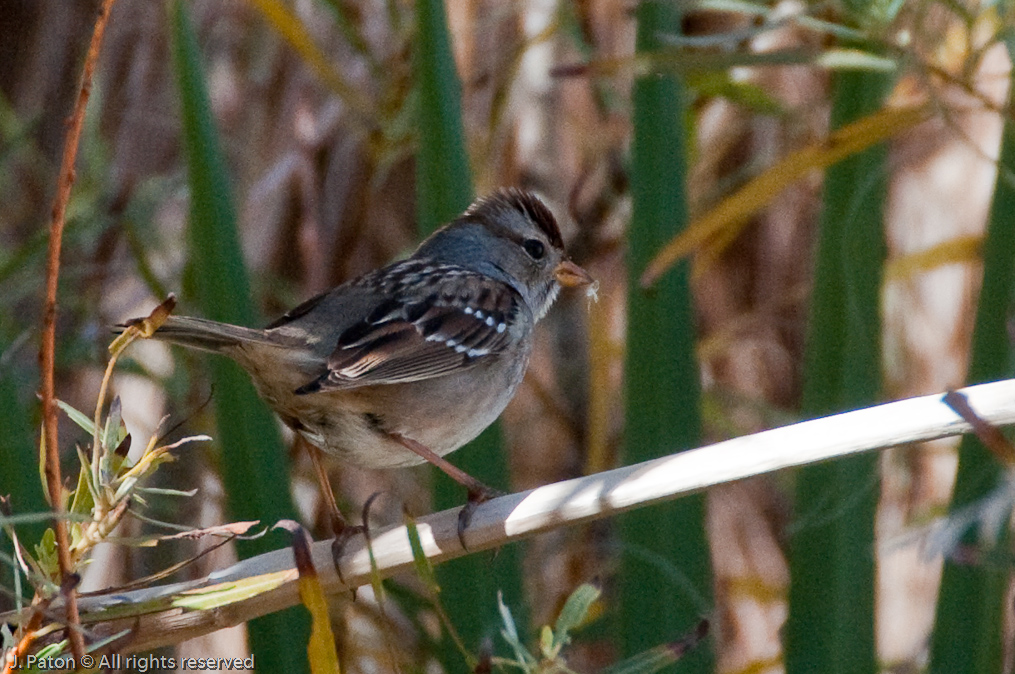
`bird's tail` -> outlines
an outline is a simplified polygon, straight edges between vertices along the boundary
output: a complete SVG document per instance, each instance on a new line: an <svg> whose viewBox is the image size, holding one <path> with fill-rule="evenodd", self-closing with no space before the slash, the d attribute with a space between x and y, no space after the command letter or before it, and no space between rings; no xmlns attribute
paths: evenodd
<svg viewBox="0 0 1015 674"><path fill-rule="evenodd" d="M169 316L164 324L151 336L156 339L192 348L213 352L219 352L244 343L272 343L262 330L247 328L200 318L185 316Z"/></svg>

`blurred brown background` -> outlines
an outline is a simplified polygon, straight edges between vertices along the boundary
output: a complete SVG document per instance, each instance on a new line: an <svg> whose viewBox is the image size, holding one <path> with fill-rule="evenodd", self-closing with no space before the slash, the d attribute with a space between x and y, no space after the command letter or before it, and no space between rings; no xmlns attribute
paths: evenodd
<svg viewBox="0 0 1015 674"><path fill-rule="evenodd" d="M463 111L477 193L510 184L536 189L559 216L572 255L601 281L598 304L567 294L544 323L526 383L503 417L515 489L522 489L618 465L625 299L624 236L630 209L626 174L634 29L632 3L620 0L570 2L453 0L446 5L463 95ZM255 295L266 320L318 291L405 254L415 243L413 142L408 129L410 4L375 0L340 0L366 41L353 45L323 3L299 0L290 4L343 77L376 104L382 127L366 128L346 100L336 95L248 1L192 2L215 114L227 153ZM58 394L83 410L93 405L111 324L147 312L161 295L185 285L183 243L187 198L164 3L118 0L111 18L85 134L63 256ZM694 277L707 436L716 440L787 422L798 403L806 311L821 175L817 172L778 195L721 256ZM993 189L1000 125L1010 66L1003 48L983 49L976 32L929 3L912 3L893 30L907 31L916 64L899 79L895 101L937 100L941 114L892 142L887 231L893 261L946 241L981 233ZM44 238L64 128L97 3L62 0L4 0L0 9L0 304L6 361L22 373L25 406L35 405L33 363L41 297ZM778 631L785 617L787 493L780 475L720 487L709 494L709 524L719 598L721 672L780 672ZM755 84L781 105L777 115L693 89L691 211L699 214L774 161L828 133L828 73L810 65L739 69L737 77ZM956 462L952 444L886 452L879 534L878 628L882 661L903 671L920 663L933 615L939 560L921 550L918 533L948 501ZM966 260L888 275L884 298L887 398L934 392L962 384L980 269L975 253ZM139 344L134 367L116 381L131 431L145 438L166 412L200 429L207 390L189 355L157 344ZM535 624L551 621L565 596L580 582L608 575L612 558L608 523L543 535L526 548L526 585ZM737 38L756 23L739 15L700 10L685 18L686 34L727 37L718 44L757 53L791 46L820 47L823 38L792 22ZM173 517L205 526L223 520L220 491L206 450L194 446L164 477L176 488L202 490ZM354 510L375 490L388 489L420 513L428 510L425 469L376 474L334 466L336 486ZM116 547L99 554L85 581L88 588L125 581L159 559ZM362 601L337 608L363 652L353 667L371 672L373 608ZM296 499L309 521L321 507L304 458L296 457ZM622 64L603 75L553 76L552 68L591 60ZM575 654L574 668L589 672L613 657L585 644ZM182 651L240 653L244 647L215 635ZM809 8L794 2L778 2L769 11L790 17ZM956 74L954 81L931 77L922 63ZM194 575L228 561L218 555Z"/></svg>

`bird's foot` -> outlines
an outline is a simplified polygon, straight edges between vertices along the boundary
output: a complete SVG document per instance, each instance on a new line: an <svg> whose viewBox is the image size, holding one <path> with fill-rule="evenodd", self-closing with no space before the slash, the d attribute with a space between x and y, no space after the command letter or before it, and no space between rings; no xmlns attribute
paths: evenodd
<svg viewBox="0 0 1015 674"><path fill-rule="evenodd" d="M475 483L469 487L467 501L465 505L459 513L457 528L457 534L463 549L468 550L464 536L475 512L479 505L494 498L505 495L500 491L487 486L475 479Z"/></svg>
<svg viewBox="0 0 1015 674"><path fill-rule="evenodd" d="M331 545L331 552L333 564L340 581L344 584L345 582L342 571L340 561L350 540L357 535L366 533L366 527L363 525L351 525L342 520L340 526L336 526L336 521L332 520L333 537Z"/></svg>

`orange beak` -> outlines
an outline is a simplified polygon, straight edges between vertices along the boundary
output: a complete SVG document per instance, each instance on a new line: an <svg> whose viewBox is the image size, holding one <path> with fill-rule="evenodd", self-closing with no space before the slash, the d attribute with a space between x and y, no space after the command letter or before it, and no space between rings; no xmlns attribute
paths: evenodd
<svg viewBox="0 0 1015 674"><path fill-rule="evenodd" d="M565 260L558 264L554 271L554 275L559 284L566 287L577 287L591 284L594 280L584 269L569 260Z"/></svg>

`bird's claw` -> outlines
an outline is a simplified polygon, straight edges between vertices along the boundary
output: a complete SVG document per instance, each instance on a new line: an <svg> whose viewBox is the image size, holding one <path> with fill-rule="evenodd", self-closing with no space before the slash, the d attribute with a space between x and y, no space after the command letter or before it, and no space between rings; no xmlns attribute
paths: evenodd
<svg viewBox="0 0 1015 674"><path fill-rule="evenodd" d="M470 523L475 512L479 505L494 498L505 495L505 493L482 484L479 488L469 490L467 502L459 512L457 528L457 534L463 549L468 550L468 547L465 542L464 534Z"/></svg>

